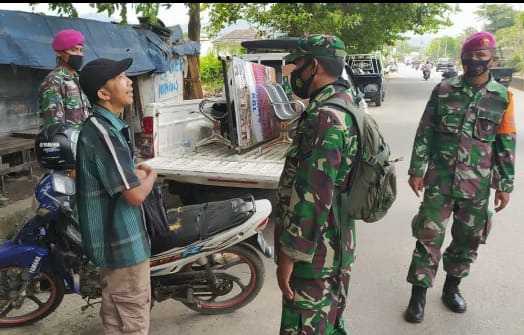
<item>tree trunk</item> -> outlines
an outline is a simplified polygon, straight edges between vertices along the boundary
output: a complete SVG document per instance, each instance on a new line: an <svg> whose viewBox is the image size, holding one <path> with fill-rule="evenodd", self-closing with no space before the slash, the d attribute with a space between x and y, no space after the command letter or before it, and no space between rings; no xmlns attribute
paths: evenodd
<svg viewBox="0 0 524 335"><path fill-rule="evenodd" d="M187 76L184 80L184 99L195 99L203 97L203 93L200 78L200 73L199 68L200 64L199 59L199 54L191 56L188 56L189 63ZM188 3L187 5L189 9L188 36L189 40L200 43L200 33L201 29L200 14L200 3Z"/></svg>

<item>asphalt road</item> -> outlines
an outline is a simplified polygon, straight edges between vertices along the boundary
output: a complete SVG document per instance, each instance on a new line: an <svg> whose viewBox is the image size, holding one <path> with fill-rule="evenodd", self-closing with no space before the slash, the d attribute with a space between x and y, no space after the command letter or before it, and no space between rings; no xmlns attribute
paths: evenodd
<svg viewBox="0 0 524 335"><path fill-rule="evenodd" d="M520 206L524 204L523 177L524 144L521 136L518 143L516 185L508 208L494 216L493 228L486 245L481 246L478 259L472 266L470 276L464 279L460 287L468 303L468 311L463 314L456 314L447 310L440 300L441 290L445 274L440 267L434 288L428 290L425 320L420 324L411 324L404 321L402 316L410 297L410 286L405 279L415 241L411 236L410 222L418 207L420 201L410 190L407 183L407 171L412 142L418 121L431 90L440 79L441 72L433 73L429 81L424 81L421 72L400 64L399 71L390 75L384 104L379 108L370 103L369 111L379 122L392 149L394 157L403 156L405 160L397 163L398 185L398 194L396 202L386 217L379 222L371 224L359 223L357 230L357 259L353 269L350 292L350 304L344 313L349 334L366 335L499 335L524 335L524 228ZM272 260L265 259L266 271L265 283L261 294L250 304L237 312L220 316L199 315L176 301L166 301L155 305L152 311L151 334L202 335L206 334L229 335L234 334L273 335L278 333L280 318L280 293L276 284L275 267ZM78 296L68 296L55 313L34 325L17 329L1 330L1 334L21 335L30 334L69 334L88 335L101 334L101 330L97 307L80 312L82 301ZM524 105L524 95L522 91L515 90L517 129L523 129L524 115L519 115ZM272 224L264 231L268 241L272 242ZM450 242L449 231L443 246Z"/></svg>

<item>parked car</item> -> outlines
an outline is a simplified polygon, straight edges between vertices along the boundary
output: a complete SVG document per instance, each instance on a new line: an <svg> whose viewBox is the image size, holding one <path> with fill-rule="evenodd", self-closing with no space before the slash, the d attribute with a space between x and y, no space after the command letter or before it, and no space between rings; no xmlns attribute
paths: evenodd
<svg viewBox="0 0 524 335"><path fill-rule="evenodd" d="M442 70L443 71L444 71L453 66L453 61L449 58L438 58L436 65L436 70L437 72Z"/></svg>

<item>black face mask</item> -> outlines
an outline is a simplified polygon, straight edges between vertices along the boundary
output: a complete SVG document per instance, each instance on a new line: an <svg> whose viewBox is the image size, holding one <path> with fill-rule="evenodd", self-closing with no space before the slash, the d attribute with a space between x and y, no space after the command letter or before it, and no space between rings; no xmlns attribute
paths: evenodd
<svg viewBox="0 0 524 335"><path fill-rule="evenodd" d="M463 67L467 65L467 71L463 73L467 77L476 77L482 74L488 70L488 65L491 60L481 60L465 59L461 59L461 60Z"/></svg>
<svg viewBox="0 0 524 335"><path fill-rule="evenodd" d="M296 69L292 71L290 75L291 85L294 94L303 99L309 98L308 92L315 75L316 75L316 71L311 75L309 79L305 80L301 80L301 76L305 69L312 63L313 63L313 59L308 60L300 69Z"/></svg>
<svg viewBox="0 0 524 335"><path fill-rule="evenodd" d="M69 55L69 60L68 58L67 64L74 70L78 72L82 66L83 64L83 56L81 55Z"/></svg>

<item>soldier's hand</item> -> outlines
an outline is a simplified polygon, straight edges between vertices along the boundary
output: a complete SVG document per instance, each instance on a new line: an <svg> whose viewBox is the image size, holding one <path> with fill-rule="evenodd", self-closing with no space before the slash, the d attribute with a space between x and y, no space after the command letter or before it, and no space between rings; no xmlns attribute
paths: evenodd
<svg viewBox="0 0 524 335"><path fill-rule="evenodd" d="M508 192L504 192L497 190L494 197L495 212L498 212L506 207L509 202L509 200L510 196Z"/></svg>
<svg viewBox="0 0 524 335"><path fill-rule="evenodd" d="M294 293L289 284L294 265L294 260L290 257L283 253L280 253L278 257L277 273L277 277L278 285L284 297L288 299L288 300L292 300L294 296Z"/></svg>
<svg viewBox="0 0 524 335"><path fill-rule="evenodd" d="M421 192L424 190L424 181L423 177L411 176L410 176L408 180L408 182L411 188L414 192L417 197L419 197Z"/></svg>

